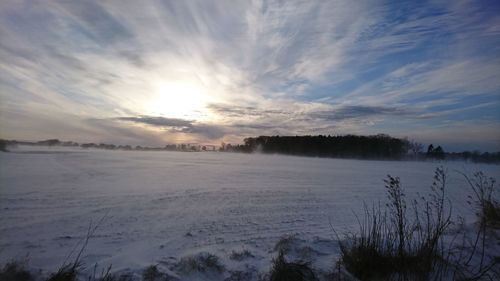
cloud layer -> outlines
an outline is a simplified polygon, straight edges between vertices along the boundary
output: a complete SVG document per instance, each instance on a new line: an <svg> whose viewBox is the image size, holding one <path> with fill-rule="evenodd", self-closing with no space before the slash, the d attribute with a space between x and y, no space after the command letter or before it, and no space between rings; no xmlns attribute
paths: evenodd
<svg viewBox="0 0 500 281"><path fill-rule="evenodd" d="M500 150L500 5L494 1L355 1L146 1L105 2L101 1L7 1L0 4L0 137L26 139L57 137L77 140L125 142L150 145L179 142L240 142L246 136L269 134L363 134L386 133L401 137L407 136L423 142L437 142L458 149Z"/></svg>

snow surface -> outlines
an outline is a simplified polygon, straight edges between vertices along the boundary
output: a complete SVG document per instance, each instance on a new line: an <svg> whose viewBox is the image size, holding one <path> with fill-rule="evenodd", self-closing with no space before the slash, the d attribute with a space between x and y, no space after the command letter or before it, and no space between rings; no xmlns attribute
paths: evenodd
<svg viewBox="0 0 500 281"><path fill-rule="evenodd" d="M86 150L77 148L50 148L21 146L8 153L0 153L0 264L28 256L30 267L39 268L46 272L54 271L63 263L86 235L89 224L104 218L84 251L82 260L89 271L96 262L102 269L112 264L112 272L130 272L138 276L144 267L155 264L183 280L221 280L232 271L250 272L249 280L257 280L258 275L269 271L271 259L277 255L275 244L287 235L293 238L283 240L290 249L288 259L309 261L316 270L327 272L332 270L339 252L331 225L340 233L357 229L355 214L362 214L363 202L370 204L385 200L384 178L389 174L400 177L409 197L428 193L435 168L441 165L448 169L449 180L448 194L452 201L455 215L459 214L470 220L475 219L466 201L470 191L458 170L468 174L481 170L487 175L500 178L500 166L459 162L418 162L368 161L209 152L203 153ZM207 252L218 256L227 271L220 273L182 275L175 267L183 257L195 256ZM252 255L230 258L233 252L242 253L245 249Z"/></svg>

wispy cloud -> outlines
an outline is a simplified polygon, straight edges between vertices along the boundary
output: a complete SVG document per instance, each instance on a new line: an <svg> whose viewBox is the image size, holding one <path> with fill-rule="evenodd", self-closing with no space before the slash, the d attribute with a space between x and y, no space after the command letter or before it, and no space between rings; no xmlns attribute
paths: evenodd
<svg viewBox="0 0 500 281"><path fill-rule="evenodd" d="M376 130L401 136L409 135L411 127L426 128L426 139L446 140L441 125L459 129L479 123L500 130L500 59L500 4L488 1L404 1L397 4L383 1L343 1L126 1L121 3L96 1L7 1L0 3L0 130L3 138L35 138L49 131L55 135L74 135L75 140L91 135L112 138L103 127L116 128L116 133L139 142L163 142L229 139L235 141L249 135L265 133L295 134L310 133L372 133ZM490 141L483 144L478 137L477 145L489 149L500 149Z"/></svg>
<svg viewBox="0 0 500 281"><path fill-rule="evenodd" d="M375 116L380 116L384 115L389 116L406 116L411 114L407 110L395 107L373 106L366 106L359 105L355 106L343 106L333 110L316 112L311 115L322 119L335 121L340 120L359 118L369 118Z"/></svg>
<svg viewBox="0 0 500 281"><path fill-rule="evenodd" d="M182 133L193 134L198 135L198 139L200 136L205 140L211 140L218 139L224 136L225 134L223 127L214 125L205 124L198 122L190 120L179 119L175 118L168 118L156 116L141 116L137 117L120 117L114 118L115 120L132 122L141 124L145 124L151 126L161 128L169 132L174 133Z"/></svg>
<svg viewBox="0 0 500 281"><path fill-rule="evenodd" d="M115 118L118 120L127 121L146 124L154 126L165 127L179 127L179 128L192 126L193 121L173 118L158 117L146 116L141 116L139 117L121 117Z"/></svg>

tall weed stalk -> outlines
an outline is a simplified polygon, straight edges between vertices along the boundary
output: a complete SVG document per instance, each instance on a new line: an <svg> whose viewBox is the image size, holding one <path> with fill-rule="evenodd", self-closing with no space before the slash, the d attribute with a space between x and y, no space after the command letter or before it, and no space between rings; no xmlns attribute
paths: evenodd
<svg viewBox="0 0 500 281"><path fill-rule="evenodd" d="M342 262L348 271L361 280L425 280L440 279L445 272L444 253L441 241L444 233L451 223L451 205L445 194L446 180L446 171L441 167L436 169L431 191L427 197L424 196L412 202L413 212L413 217L409 215L405 192L399 178L388 175L385 184L388 200L385 209L375 205L370 211L365 204L363 220L358 219L359 227L359 234L348 234L340 243Z"/></svg>

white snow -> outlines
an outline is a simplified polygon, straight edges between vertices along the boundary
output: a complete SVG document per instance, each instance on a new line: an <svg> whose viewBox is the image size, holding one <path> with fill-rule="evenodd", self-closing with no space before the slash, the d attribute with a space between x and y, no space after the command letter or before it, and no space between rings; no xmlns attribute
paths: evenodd
<svg viewBox="0 0 500 281"><path fill-rule="evenodd" d="M11 153L0 153L0 264L29 256L29 266L49 272L57 269L86 234L89 224L104 219L84 251L82 260L90 270L96 262L101 268L112 264L114 272L132 272L138 274L147 266L156 264L185 280L202 280L209 277L202 274L183 275L174 268L181 258L205 252L217 255L228 271L219 275L213 272L208 275L215 280L228 276L228 272L237 270L254 272L253 280L269 270L271 259L276 256L275 245L284 235L295 235L293 258L311 261L314 268L324 272L332 270L338 255L338 250L330 224L339 232L358 229L354 213L361 214L363 201L369 204L386 198L383 180L387 174L400 177L409 196L428 193L435 167L442 165L447 168L449 177L448 194L452 201L455 215L459 214L472 221L474 215L466 201L470 191L462 177L456 170L470 174L476 170L497 178L500 174L500 166L459 162L408 162L347 160L267 155L254 155L210 152L202 153L117 151L32 147L19 147ZM253 256L236 260L230 258L232 251L240 252L247 249Z"/></svg>

